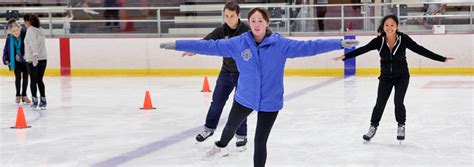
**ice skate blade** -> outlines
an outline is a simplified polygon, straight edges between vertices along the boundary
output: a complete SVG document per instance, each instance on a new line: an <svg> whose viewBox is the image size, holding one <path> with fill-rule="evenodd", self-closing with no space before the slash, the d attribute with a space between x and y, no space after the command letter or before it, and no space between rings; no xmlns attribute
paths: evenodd
<svg viewBox="0 0 474 167"><path fill-rule="evenodd" d="M208 156L210 155L205 155L202 159L202 161L213 161L211 160L222 158L229 157L230 153L225 153L227 154L219 155L212 155Z"/></svg>
<svg viewBox="0 0 474 167"><path fill-rule="evenodd" d="M241 147L236 147L236 150L239 152L243 152L247 150L246 146L239 146Z"/></svg>
<svg viewBox="0 0 474 167"><path fill-rule="evenodd" d="M399 140L398 139L399 145L402 145L403 140Z"/></svg>

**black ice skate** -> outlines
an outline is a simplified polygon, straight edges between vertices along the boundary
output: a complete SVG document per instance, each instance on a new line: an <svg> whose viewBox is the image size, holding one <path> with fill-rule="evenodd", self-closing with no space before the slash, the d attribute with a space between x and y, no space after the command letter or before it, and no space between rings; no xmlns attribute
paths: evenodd
<svg viewBox="0 0 474 167"><path fill-rule="evenodd" d="M402 142L405 138L405 125L398 125L397 134L397 139L399 142L400 145Z"/></svg>
<svg viewBox="0 0 474 167"><path fill-rule="evenodd" d="M46 110L47 108L46 109L47 105L46 98L44 97L40 97L40 101L39 108L42 110Z"/></svg>
<svg viewBox="0 0 474 167"><path fill-rule="evenodd" d="M214 132L210 130L206 129L205 130L196 136L196 140L199 142L203 142L204 141L208 138L213 135Z"/></svg>
<svg viewBox="0 0 474 167"><path fill-rule="evenodd" d="M240 137L237 137L236 142L236 147L239 152L245 151L246 149L247 138L244 136Z"/></svg>
<svg viewBox="0 0 474 167"><path fill-rule="evenodd" d="M369 132L368 130L367 134L363 135L363 140L364 138L365 142L369 142L371 139L372 138L373 138L376 133L377 129L378 128L372 125L369 127Z"/></svg>
<svg viewBox="0 0 474 167"><path fill-rule="evenodd" d="M36 97L32 97L32 102L31 107L34 111L38 106L38 98Z"/></svg>

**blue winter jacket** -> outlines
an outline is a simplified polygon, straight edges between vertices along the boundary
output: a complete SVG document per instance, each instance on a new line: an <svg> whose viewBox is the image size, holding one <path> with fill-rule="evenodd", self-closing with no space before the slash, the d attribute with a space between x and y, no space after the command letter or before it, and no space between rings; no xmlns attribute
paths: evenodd
<svg viewBox="0 0 474 167"><path fill-rule="evenodd" d="M225 57L232 57L235 61L240 74L234 99L242 105L257 111L266 112L276 112L283 108L283 95L284 91L283 80L285 63L287 58L305 57L341 49L341 39L301 41L294 40L283 37L279 34L274 33L267 37L257 46L255 41L251 32L246 32L241 35L229 39L215 40L176 40L176 50L196 53L208 55L217 55Z"/></svg>

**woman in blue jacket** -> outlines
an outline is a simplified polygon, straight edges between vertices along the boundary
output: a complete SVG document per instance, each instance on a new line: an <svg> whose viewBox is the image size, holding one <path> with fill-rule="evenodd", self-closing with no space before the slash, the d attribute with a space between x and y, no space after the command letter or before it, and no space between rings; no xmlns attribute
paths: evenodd
<svg viewBox="0 0 474 167"><path fill-rule="evenodd" d="M208 55L219 55L225 57L230 57L234 59L240 74L238 81L233 105L229 115L228 121L224 129L220 140L216 142L214 148L206 154L208 157L219 156L228 156L228 152L225 148L233 137L237 129L241 123L253 110L258 111L258 118L254 142L254 166L258 167L265 166L266 156L266 144L272 127L279 111L283 106L283 94L284 90L283 85L284 67L287 58L305 57L328 52L346 47L353 47L359 43L354 40L341 41L340 39L324 40L300 41L285 38L278 34L272 33L268 30L269 18L266 10L262 8L255 8L249 11L248 18L251 32L246 32L239 36L228 39L220 40L179 40L175 42L163 43L160 46L161 48L178 50Z"/></svg>
<svg viewBox="0 0 474 167"><path fill-rule="evenodd" d="M3 63L8 66L11 71L14 71L15 77L16 94L16 98L15 102L18 103L22 102L29 104L30 102L27 96L28 76L28 72L26 62L24 58L24 41L26 33L26 29L23 29L14 19L8 20L8 28L10 32L7 36L5 45L4 50L3 59ZM23 83L21 84L22 79Z"/></svg>

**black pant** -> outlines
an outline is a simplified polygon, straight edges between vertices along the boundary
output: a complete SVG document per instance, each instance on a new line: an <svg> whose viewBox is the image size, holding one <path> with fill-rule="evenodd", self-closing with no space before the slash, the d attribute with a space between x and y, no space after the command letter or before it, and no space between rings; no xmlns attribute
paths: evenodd
<svg viewBox="0 0 474 167"><path fill-rule="evenodd" d="M324 18L327 11L327 7L316 7L317 12L316 13L317 18ZM324 25L324 21L326 20L317 20L318 25L318 29L319 31L323 31L325 30Z"/></svg>
<svg viewBox="0 0 474 167"><path fill-rule="evenodd" d="M267 149L266 145L270 132L278 114L278 111L274 112L258 112L257 126L256 129L254 143L254 167L264 167L265 165L267 154ZM215 144L220 147L226 147L232 138L240 124L242 123L253 110L244 106L240 105L238 102L234 101L232 108L229 115L228 121L222 133L220 141Z"/></svg>
<svg viewBox="0 0 474 167"><path fill-rule="evenodd" d="M377 100L375 107L374 107L371 119L371 125L378 126L388 99L391 93L393 87L395 87L395 95L394 100L396 121L400 124L404 125L406 120L406 110L404 104L404 99L409 83L409 77L403 76L404 77L388 78L380 78L379 81Z"/></svg>
<svg viewBox="0 0 474 167"><path fill-rule="evenodd" d="M28 63L28 69L30 74L31 84L30 86L32 97L37 97L37 88L38 86L41 97L46 97L45 94L45 86L43 80L44 75L47 64L47 60L40 60L35 68L32 63Z"/></svg>
<svg viewBox="0 0 474 167"><path fill-rule="evenodd" d="M233 73L221 71L218 77L215 88L213 93L211 105L208 111L206 118L205 127L212 129L216 129L224 107L229 96L237 85L238 78L240 73ZM247 124L245 118L244 120L237 130L235 134L242 136L247 136Z"/></svg>
<svg viewBox="0 0 474 167"><path fill-rule="evenodd" d="M104 14L104 18L107 20L115 20L115 21L107 22L106 22L105 26L117 26L120 24L117 21L118 19L119 21L119 10L115 10L115 9L113 10L105 10Z"/></svg>
<svg viewBox="0 0 474 167"><path fill-rule="evenodd" d="M15 61L15 67L14 71L15 77L16 95L17 96L27 96L27 92L26 94L28 83L28 72L26 63L18 62ZM21 80L23 80L23 84L21 84ZM20 92L20 88L21 90L21 95Z"/></svg>

